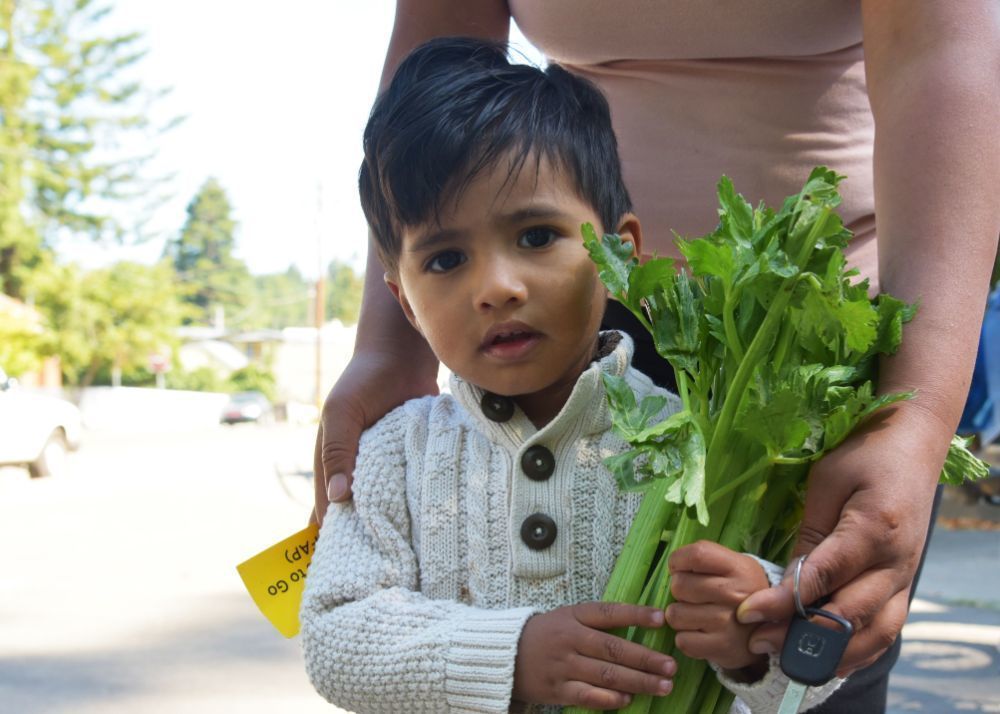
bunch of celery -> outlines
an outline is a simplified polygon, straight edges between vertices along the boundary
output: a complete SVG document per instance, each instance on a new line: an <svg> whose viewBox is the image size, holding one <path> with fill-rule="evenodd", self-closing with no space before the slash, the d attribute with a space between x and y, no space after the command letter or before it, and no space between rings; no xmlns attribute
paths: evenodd
<svg viewBox="0 0 1000 714"><path fill-rule="evenodd" d="M596 236L591 226L584 226L584 240L607 288L651 331L658 353L672 364L684 410L659 422L666 400L648 396L639 405L623 379L605 378L615 429L633 448L605 462L624 488L645 490L645 495L607 587L604 600L666 606L670 601L667 558L677 548L704 538L778 562L786 562L800 522L808 465L843 441L856 425L877 410L913 394L876 395L874 381L878 355L895 352L914 309L885 294L869 299L867 281L851 281L858 273L846 268L843 250L850 236L834 210L840 201L836 186L842 178L826 168L816 168L799 194L788 198L779 210L751 207L724 177L718 186L720 224L714 233L699 239L677 241L691 273L676 270L672 259L655 259L640 265L617 235ZM620 633L677 659L679 666L673 692L667 697L636 696L625 712L726 713L733 699L706 664L675 652L672 631L665 629ZM955 438L941 479L952 481L985 475L985 467Z"/></svg>

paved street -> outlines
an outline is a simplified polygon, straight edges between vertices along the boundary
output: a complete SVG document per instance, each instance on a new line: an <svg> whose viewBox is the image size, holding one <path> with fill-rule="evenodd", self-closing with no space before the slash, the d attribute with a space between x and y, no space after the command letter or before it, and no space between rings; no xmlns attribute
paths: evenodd
<svg viewBox="0 0 1000 714"><path fill-rule="evenodd" d="M270 427L241 426L155 434L90 433L74 459L75 473L68 478L31 481L21 469L0 469L0 703L1 713L150 714L242 712L336 712L314 693L303 672L297 640L283 640L258 613L236 574L235 564L303 526L308 512L310 484L297 470L309 468L313 427ZM1000 531L939 532L934 541L891 692L891 712L1000 711Z"/></svg>
<svg viewBox="0 0 1000 714"><path fill-rule="evenodd" d="M907 712L1000 712L1000 530L950 531L939 526L933 537L911 614L905 629L902 656L891 677L890 712L896 714Z"/></svg>
<svg viewBox="0 0 1000 714"><path fill-rule="evenodd" d="M243 712L335 712L314 693L304 673L297 640L285 640L263 619L244 590L234 566L263 548L305 526L310 485L300 476L279 477L275 465L287 471L308 466L313 430L307 427L241 425L181 433L120 435L88 434L81 451L74 455L74 478L32 481L19 469L0 469L0 713L147 714Z"/></svg>

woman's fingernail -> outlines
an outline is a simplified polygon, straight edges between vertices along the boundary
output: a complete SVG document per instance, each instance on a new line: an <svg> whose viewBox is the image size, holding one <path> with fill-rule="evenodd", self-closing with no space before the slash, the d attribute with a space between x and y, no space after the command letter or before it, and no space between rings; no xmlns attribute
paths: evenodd
<svg viewBox="0 0 1000 714"><path fill-rule="evenodd" d="M677 668L676 662L672 659L668 660L662 668L661 672L669 677L672 677L676 674Z"/></svg>
<svg viewBox="0 0 1000 714"><path fill-rule="evenodd" d="M745 609L741 606L736 612L737 620L742 624L752 624L762 622L764 618L762 613L758 611L747 609Z"/></svg>
<svg viewBox="0 0 1000 714"><path fill-rule="evenodd" d="M346 495L348 488L347 477L343 474L334 474L331 478L328 484L328 498L332 501L338 501Z"/></svg>
<svg viewBox="0 0 1000 714"><path fill-rule="evenodd" d="M650 622L651 626L656 627L662 627L665 623L665 618L664 611L658 609L653 611L650 615Z"/></svg>
<svg viewBox="0 0 1000 714"><path fill-rule="evenodd" d="M663 695L669 694L672 689L673 684L672 681L673 680L666 679L659 681L658 689L659 693Z"/></svg>
<svg viewBox="0 0 1000 714"><path fill-rule="evenodd" d="M758 640L750 643L748 648L751 653L759 655L768 655L776 653L776 649L768 640Z"/></svg>

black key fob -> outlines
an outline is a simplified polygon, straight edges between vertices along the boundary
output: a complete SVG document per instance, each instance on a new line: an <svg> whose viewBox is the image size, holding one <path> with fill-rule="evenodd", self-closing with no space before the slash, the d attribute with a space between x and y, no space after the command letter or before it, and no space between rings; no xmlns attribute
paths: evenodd
<svg viewBox="0 0 1000 714"><path fill-rule="evenodd" d="M819 686L834 678L841 659L853 632L852 624L843 617L819 608L805 608L806 617L796 614L791 623L780 656L780 668L791 679L810 686ZM826 619L837 625L836 630L816 622L817 618Z"/></svg>

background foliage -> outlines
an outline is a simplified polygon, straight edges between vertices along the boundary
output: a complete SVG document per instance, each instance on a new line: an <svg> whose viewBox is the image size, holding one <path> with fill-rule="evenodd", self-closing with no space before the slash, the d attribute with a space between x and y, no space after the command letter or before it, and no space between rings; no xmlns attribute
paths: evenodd
<svg viewBox="0 0 1000 714"><path fill-rule="evenodd" d="M162 260L153 266L121 261L90 272L60 260L56 246L67 241L117 242L142 239L142 220L165 186L166 178L147 176L146 165L155 151L157 137L171 127L151 125L149 108L165 91L143 85L138 72L145 51L141 34L109 32L106 28L112 5L98 0L0 0L0 292L34 306L42 317L41 327L28 325L0 312L0 365L12 374L34 370L44 356L59 355L67 383L82 386L120 379L123 384L151 382L150 353L177 353L179 326L223 324L230 330L279 329L286 326L314 324L315 283L295 268L253 276L238 252L238 227L224 186L208 177L178 220L178 232L167 239ZM326 318L355 323L360 305L361 278L347 265L333 262L324 278ZM168 385L218 389L254 388L273 392L273 379L262 365L253 365L226 384L200 371L185 374L175 368L168 375ZM122 225L121 215L137 216L131 224Z"/></svg>

